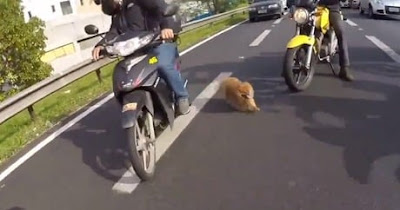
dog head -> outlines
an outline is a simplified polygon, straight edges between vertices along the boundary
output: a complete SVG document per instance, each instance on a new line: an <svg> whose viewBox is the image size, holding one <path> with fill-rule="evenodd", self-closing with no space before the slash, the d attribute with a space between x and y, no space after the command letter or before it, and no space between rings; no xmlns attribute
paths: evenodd
<svg viewBox="0 0 400 210"><path fill-rule="evenodd" d="M245 100L245 102L247 106L249 111L253 112L258 111L260 111L260 108L258 107L257 106L254 99L254 92L253 88L251 84L247 82L245 82L241 84L239 88L239 92L242 98L243 97Z"/></svg>
<svg viewBox="0 0 400 210"><path fill-rule="evenodd" d="M250 83L246 82L242 83L238 89L239 92L242 97L246 99L252 99L254 96L254 92L252 87Z"/></svg>

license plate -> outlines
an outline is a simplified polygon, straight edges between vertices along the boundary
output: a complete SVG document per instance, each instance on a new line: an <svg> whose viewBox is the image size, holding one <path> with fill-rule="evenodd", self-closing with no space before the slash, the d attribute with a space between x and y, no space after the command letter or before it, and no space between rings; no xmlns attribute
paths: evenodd
<svg viewBox="0 0 400 210"><path fill-rule="evenodd" d="M389 9L389 12L400 12L400 9L398 8L389 7L388 11Z"/></svg>
<svg viewBox="0 0 400 210"><path fill-rule="evenodd" d="M267 13L267 10L265 9L263 10L259 10L258 13Z"/></svg>

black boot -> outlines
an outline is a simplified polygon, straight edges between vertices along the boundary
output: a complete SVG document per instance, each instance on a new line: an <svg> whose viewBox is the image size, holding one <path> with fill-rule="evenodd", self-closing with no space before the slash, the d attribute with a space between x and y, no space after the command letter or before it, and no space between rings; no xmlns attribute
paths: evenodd
<svg viewBox="0 0 400 210"><path fill-rule="evenodd" d="M354 76L350 73L350 68L348 67L345 67L341 68L341 69L339 73L339 78L345 81L352 81L354 80Z"/></svg>

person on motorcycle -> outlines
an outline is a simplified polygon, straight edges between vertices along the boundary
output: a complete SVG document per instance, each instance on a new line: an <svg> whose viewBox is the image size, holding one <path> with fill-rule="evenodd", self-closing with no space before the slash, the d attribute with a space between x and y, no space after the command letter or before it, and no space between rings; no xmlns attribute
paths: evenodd
<svg viewBox="0 0 400 210"><path fill-rule="evenodd" d="M185 87L179 71L178 72L175 66L175 60L178 53L177 46L174 40L174 32L178 33L181 29L179 24L172 16L168 17L163 16L161 13L144 6L137 0L101 0L101 6L103 13L112 16L112 21L110 29L106 34L104 39L97 43L92 53L94 60L98 60L100 55L100 51L105 47L101 46L105 43L105 39L111 39L127 30L136 31L150 31L161 30L161 38L165 40L165 42L154 49L158 59L158 67L160 75L164 79L174 92L176 97L178 114L183 115L189 113L189 108L190 106L188 98L189 94ZM156 1L163 1L161 0L153 0Z"/></svg>
<svg viewBox="0 0 400 210"><path fill-rule="evenodd" d="M341 10L340 1L346 1L344 0L320 0L319 5L322 5L328 8L330 12L329 19L330 23L334 29L336 35L338 40L339 50L339 60L340 68L339 77L344 80L346 81L350 81L354 80L354 78L350 71L350 63L348 49L347 41L344 35L344 28L340 10Z"/></svg>

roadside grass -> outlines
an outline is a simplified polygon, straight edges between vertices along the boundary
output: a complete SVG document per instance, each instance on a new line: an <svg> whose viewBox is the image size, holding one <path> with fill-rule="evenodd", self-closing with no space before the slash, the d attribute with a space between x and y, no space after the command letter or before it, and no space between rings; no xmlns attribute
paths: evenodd
<svg viewBox="0 0 400 210"><path fill-rule="evenodd" d="M70 115L94 100L112 91L112 85L111 80L113 69L116 63L116 61L100 69L103 82L100 84L94 72L68 85L45 98L34 105L35 112L37 117L37 121L33 123L27 110L23 111L7 121L0 125L0 164L3 163L18 152L28 144L43 134L58 123ZM247 13L242 14L237 14L233 17L222 20L218 22L181 35L181 42L178 48L182 51L222 30L247 19Z"/></svg>

